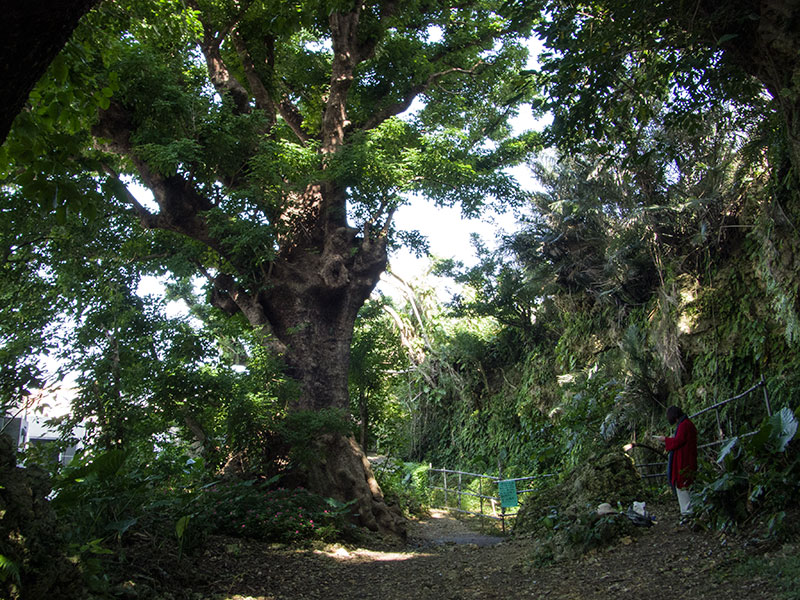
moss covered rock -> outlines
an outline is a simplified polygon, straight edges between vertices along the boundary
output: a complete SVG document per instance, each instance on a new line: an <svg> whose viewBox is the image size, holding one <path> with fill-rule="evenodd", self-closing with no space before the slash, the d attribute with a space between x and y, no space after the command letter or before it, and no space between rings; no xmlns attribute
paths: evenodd
<svg viewBox="0 0 800 600"><path fill-rule="evenodd" d="M606 503L628 507L634 501L643 499L642 481L629 458L623 452L610 452L594 456L562 478L561 482L548 488L528 494L520 509L514 525L514 533L518 535L528 535L536 539L537 555L539 559L555 559L585 552L591 549L611 543L622 536L634 533L636 528L625 515L598 515L596 509L599 504Z"/></svg>

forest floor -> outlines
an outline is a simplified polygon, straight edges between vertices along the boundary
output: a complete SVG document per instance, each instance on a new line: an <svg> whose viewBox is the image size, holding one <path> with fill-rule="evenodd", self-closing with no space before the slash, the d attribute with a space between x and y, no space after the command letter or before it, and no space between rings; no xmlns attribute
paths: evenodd
<svg viewBox="0 0 800 600"><path fill-rule="evenodd" d="M150 556L133 569L141 574L115 590L120 597L174 600L295 600L299 599L424 600L510 599L523 598L566 600L646 600L650 599L767 600L783 599L775 578L749 574L739 566L756 551L739 540L677 525L677 512L664 505L657 524L632 537L625 537L614 545L578 558L538 567L532 559L531 540L478 531L475 521L467 522L437 510L411 523L408 543L369 535L357 544L294 548L235 538L213 537L197 555L168 560Z"/></svg>

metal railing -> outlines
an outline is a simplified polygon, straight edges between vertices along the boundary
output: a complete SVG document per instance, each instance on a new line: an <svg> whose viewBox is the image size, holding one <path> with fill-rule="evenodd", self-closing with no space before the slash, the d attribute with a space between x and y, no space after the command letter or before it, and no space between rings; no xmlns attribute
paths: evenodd
<svg viewBox="0 0 800 600"><path fill-rule="evenodd" d="M746 397L760 388L763 388L763 392L765 404L765 409L768 416L772 415L771 405L766 386L766 380L762 374L760 381L741 393L716 403L690 415L689 418L693 419L714 409L717 421L718 429L722 433L720 421L719 409L727 404ZM662 477L666 476L667 461L661 461L652 463L640 463L633 465L638 469L643 469L651 467L661 467L665 469L665 472L642 474L641 477L645 479ZM720 439L707 443L698 446L698 450L701 450L722 444L733 438L723 436ZM755 431L736 436L741 438L753 436L757 432Z"/></svg>
<svg viewBox="0 0 800 600"><path fill-rule="evenodd" d="M442 492L444 501L442 506L432 506L440 509L473 515L500 521L505 532L505 518L512 518L516 516L516 510L510 511L502 505L498 489L498 482L502 481L525 482L530 482L539 479L554 477L556 474L544 474L526 477L505 479L501 477L449 469L438 469L431 466L428 474L441 474L442 485L429 484L430 489ZM478 499L478 510L472 510L464 507L464 497ZM527 489L517 489L517 496L539 490L531 486ZM478 492L469 489L470 484L474 482L476 478L478 482ZM451 500L455 505L451 507Z"/></svg>

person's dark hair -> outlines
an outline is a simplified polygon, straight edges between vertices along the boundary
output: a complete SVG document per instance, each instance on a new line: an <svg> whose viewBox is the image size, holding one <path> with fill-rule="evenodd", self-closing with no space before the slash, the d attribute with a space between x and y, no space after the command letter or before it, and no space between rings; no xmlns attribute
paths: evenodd
<svg viewBox="0 0 800 600"><path fill-rule="evenodd" d="M668 408L666 412L667 419L670 424L673 425L685 414L682 409L677 406L673 405Z"/></svg>

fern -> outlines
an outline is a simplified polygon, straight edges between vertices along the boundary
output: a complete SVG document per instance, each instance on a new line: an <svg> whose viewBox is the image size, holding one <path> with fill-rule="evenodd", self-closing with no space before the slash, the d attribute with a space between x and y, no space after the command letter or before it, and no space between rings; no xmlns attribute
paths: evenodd
<svg viewBox="0 0 800 600"><path fill-rule="evenodd" d="M18 587L21 585L20 572L18 564L14 561L4 555L0 554L0 582L6 582L10 577Z"/></svg>

